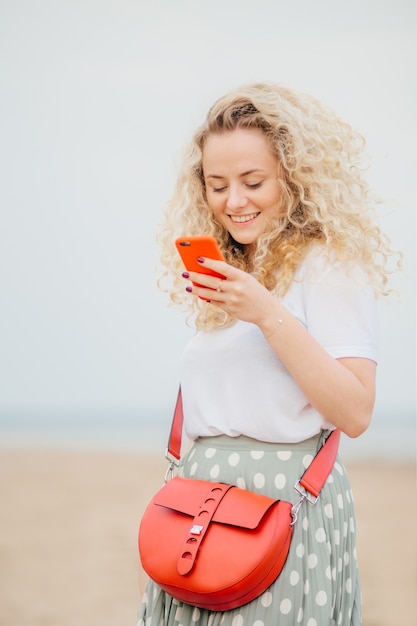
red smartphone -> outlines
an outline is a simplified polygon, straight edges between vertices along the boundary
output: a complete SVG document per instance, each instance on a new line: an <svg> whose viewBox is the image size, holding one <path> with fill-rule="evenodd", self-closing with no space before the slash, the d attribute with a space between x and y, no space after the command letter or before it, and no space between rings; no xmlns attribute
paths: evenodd
<svg viewBox="0 0 417 626"><path fill-rule="evenodd" d="M224 260L222 254L215 238L210 236L191 236L187 237L183 236L176 239L175 244L187 271L197 272L214 276L225 280L225 276L207 268L204 265L197 262L197 257L204 257L217 260ZM201 285L194 283L196 287Z"/></svg>

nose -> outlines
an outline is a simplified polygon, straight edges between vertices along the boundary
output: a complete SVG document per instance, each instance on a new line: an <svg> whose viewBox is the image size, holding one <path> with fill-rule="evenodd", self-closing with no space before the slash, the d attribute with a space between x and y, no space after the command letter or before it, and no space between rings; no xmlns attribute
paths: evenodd
<svg viewBox="0 0 417 626"><path fill-rule="evenodd" d="M227 208L230 210L235 210L243 208L247 205L247 199L244 188L240 185L230 185L228 194L227 199Z"/></svg>

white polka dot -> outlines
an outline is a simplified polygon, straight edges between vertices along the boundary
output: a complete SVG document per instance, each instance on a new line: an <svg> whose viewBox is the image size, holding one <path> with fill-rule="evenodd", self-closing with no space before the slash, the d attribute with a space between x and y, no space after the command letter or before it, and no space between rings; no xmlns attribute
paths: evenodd
<svg viewBox="0 0 417 626"><path fill-rule="evenodd" d="M328 566L325 571L326 579L327 577L330 581L332 578L331 568L332 567Z"/></svg>
<svg viewBox="0 0 417 626"><path fill-rule="evenodd" d="M253 626L265 626L264 622L260 620L256 620L253 624Z"/></svg>
<svg viewBox="0 0 417 626"><path fill-rule="evenodd" d="M236 481L236 483L239 488L246 489L246 483L243 477L238 477Z"/></svg>
<svg viewBox="0 0 417 626"><path fill-rule="evenodd" d="M192 460L192 459L194 456L196 452L196 448L194 447L193 447L188 456L188 461Z"/></svg>
<svg viewBox="0 0 417 626"><path fill-rule="evenodd" d="M212 458L216 453L216 449L214 448L207 448L206 452L205 453L205 457L208 458Z"/></svg>
<svg viewBox="0 0 417 626"><path fill-rule="evenodd" d="M315 538L318 543L323 543L326 539L326 535L325 531L323 527L321 527L316 531L315 536Z"/></svg>
<svg viewBox="0 0 417 626"><path fill-rule="evenodd" d="M353 518L351 517L349 521L350 532L353 533L355 532L355 523Z"/></svg>
<svg viewBox="0 0 417 626"><path fill-rule="evenodd" d="M337 504L339 509L343 509L344 507L343 499L341 494L338 494L337 497Z"/></svg>
<svg viewBox="0 0 417 626"><path fill-rule="evenodd" d="M189 471L190 476L193 476L195 473L197 469L198 465L197 463L193 463L193 464L190 469L190 473Z"/></svg>
<svg viewBox="0 0 417 626"><path fill-rule="evenodd" d="M271 592L267 591L264 593L263 593L260 599L260 601L263 607L269 607L272 603L273 600L273 596Z"/></svg>
<svg viewBox="0 0 417 626"><path fill-rule="evenodd" d="M304 468L307 468L310 464L313 458L313 456L309 454L308 454L304 456L302 461Z"/></svg>
<svg viewBox="0 0 417 626"><path fill-rule="evenodd" d="M265 476L261 473L257 473L254 477L254 484L256 488L260 489L264 487L265 483Z"/></svg>
<svg viewBox="0 0 417 626"><path fill-rule="evenodd" d="M338 620L338 626L340 626L341 622L342 624L343 618L343 614L344 613L340 612Z"/></svg>
<svg viewBox="0 0 417 626"><path fill-rule="evenodd" d="M331 474L328 476L327 483L332 484L334 483L334 478L332 474Z"/></svg>
<svg viewBox="0 0 417 626"><path fill-rule="evenodd" d="M351 494L350 490L346 490L346 498L349 504L351 501Z"/></svg>
<svg viewBox="0 0 417 626"><path fill-rule="evenodd" d="M334 544L337 546L341 545L340 544L340 531L338 530L334 530Z"/></svg>
<svg viewBox="0 0 417 626"><path fill-rule="evenodd" d="M341 475L345 474L344 473L342 466L339 463L335 462L334 467L338 472Z"/></svg>
<svg viewBox="0 0 417 626"><path fill-rule="evenodd" d="M260 450L256 451L256 450L250 452L250 456L255 460L259 460L263 458L264 456L264 451Z"/></svg>
<svg viewBox="0 0 417 626"><path fill-rule="evenodd" d="M349 577L349 579L347 579L345 586L347 594L351 594L352 590L352 581Z"/></svg>
<svg viewBox="0 0 417 626"><path fill-rule="evenodd" d="M283 474L278 474L275 476L275 480L274 482L277 489L282 489L285 487L286 483L286 476Z"/></svg>
<svg viewBox="0 0 417 626"><path fill-rule="evenodd" d="M308 595L308 594L310 590L310 584L309 580L306 580L304 586L304 595Z"/></svg>
<svg viewBox="0 0 417 626"><path fill-rule="evenodd" d="M317 626L317 622L315 618L310 618L308 621L306 626Z"/></svg>
<svg viewBox="0 0 417 626"><path fill-rule="evenodd" d="M327 595L325 591L319 591L316 596L316 604L319 606L325 606L327 602Z"/></svg>
<svg viewBox="0 0 417 626"><path fill-rule="evenodd" d="M283 599L280 604L280 612L285 615L288 615L290 612L292 608L292 604L290 600L291 599L286 598L288 599Z"/></svg>
<svg viewBox="0 0 417 626"><path fill-rule="evenodd" d="M318 561L316 554L309 554L307 562L308 562L308 566L310 569L314 569L317 565Z"/></svg>
<svg viewBox="0 0 417 626"><path fill-rule="evenodd" d="M346 522L344 522L343 527L343 535L346 539L347 536L348 530L348 523Z"/></svg>
<svg viewBox="0 0 417 626"><path fill-rule="evenodd" d="M333 519L333 507L331 503L327 503L324 508L324 512L327 518L332 519Z"/></svg>
<svg viewBox="0 0 417 626"><path fill-rule="evenodd" d="M220 472L220 468L218 464L216 464L211 468L210 473L209 472L211 478L216 478L219 476Z"/></svg>
<svg viewBox="0 0 417 626"><path fill-rule="evenodd" d="M232 626L243 626L244 622L243 615L241 614L239 614L235 616L232 621Z"/></svg>
<svg viewBox="0 0 417 626"><path fill-rule="evenodd" d="M302 524L302 526L303 530L307 531L309 527L309 521L306 515L303 519Z"/></svg>
<svg viewBox="0 0 417 626"><path fill-rule="evenodd" d="M192 621L195 622L197 622L200 618L200 611L196 606L193 611L192 617Z"/></svg>
<svg viewBox="0 0 417 626"><path fill-rule="evenodd" d="M290 459L292 456L292 452L290 451L280 451L278 452L277 453L277 457L281 460L285 461Z"/></svg>
<svg viewBox="0 0 417 626"><path fill-rule="evenodd" d="M332 578L335 582L337 575L336 567L335 567L333 568L332 569Z"/></svg>
<svg viewBox="0 0 417 626"><path fill-rule="evenodd" d="M304 613L303 608L299 608L298 614L297 617L297 623L301 623L303 621Z"/></svg>
<svg viewBox="0 0 417 626"><path fill-rule="evenodd" d="M305 551L304 545L301 543L299 543L296 548L296 554L299 558L303 558Z"/></svg>
<svg viewBox="0 0 417 626"><path fill-rule="evenodd" d="M237 466L240 460L240 455L237 453L233 453L229 456L228 461L229 465L233 467Z"/></svg>
<svg viewBox="0 0 417 626"><path fill-rule="evenodd" d="M345 566L348 565L348 564L350 560L350 556L348 552L346 551L343 556L344 564Z"/></svg>
<svg viewBox="0 0 417 626"><path fill-rule="evenodd" d="M290 583L293 587L294 586L299 582L300 578L300 576L298 572L294 570L290 573Z"/></svg>
<svg viewBox="0 0 417 626"><path fill-rule="evenodd" d="M337 569L339 573L342 571L343 567L343 562L341 558L339 558L337 564Z"/></svg>

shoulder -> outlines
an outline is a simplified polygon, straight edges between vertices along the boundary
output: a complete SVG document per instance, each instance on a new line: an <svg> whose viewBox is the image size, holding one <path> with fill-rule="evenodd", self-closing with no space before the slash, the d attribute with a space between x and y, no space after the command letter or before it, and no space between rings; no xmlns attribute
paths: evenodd
<svg viewBox="0 0 417 626"><path fill-rule="evenodd" d="M365 288L370 289L370 285L369 278L366 273L359 265L355 259L350 260L342 259L339 257L336 251L323 244L319 244L310 249L301 263L294 277L294 282L306 285L325 285L336 289L345 288L349 285L352 288L361 290Z"/></svg>

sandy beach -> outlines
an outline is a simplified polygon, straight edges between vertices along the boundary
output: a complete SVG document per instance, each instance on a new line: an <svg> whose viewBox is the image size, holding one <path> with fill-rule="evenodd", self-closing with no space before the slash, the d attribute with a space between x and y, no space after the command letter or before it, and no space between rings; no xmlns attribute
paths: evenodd
<svg viewBox="0 0 417 626"><path fill-rule="evenodd" d="M138 606L146 578L140 570L136 543L138 523L145 506L157 488L162 485L166 463L163 459L118 453L0 448L0 626L135 626ZM417 617L417 508L416 467L411 464L364 462L348 464L356 505L359 530L358 547L363 589L363 626L415 626Z"/></svg>

